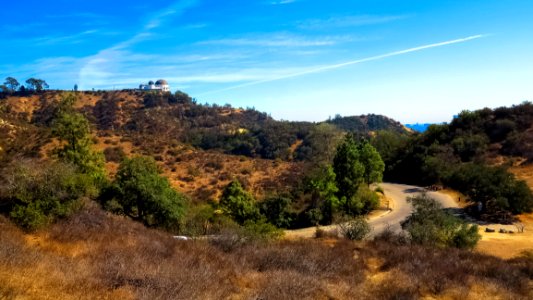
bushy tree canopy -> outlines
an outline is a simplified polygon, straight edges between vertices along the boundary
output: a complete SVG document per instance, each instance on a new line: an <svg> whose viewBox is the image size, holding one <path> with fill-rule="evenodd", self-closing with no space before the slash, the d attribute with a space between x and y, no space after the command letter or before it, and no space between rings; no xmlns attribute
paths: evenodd
<svg viewBox="0 0 533 300"><path fill-rule="evenodd" d="M360 160L360 154L356 142L351 136L347 135L342 143L337 148L336 154L333 160L333 165L338 191L339 198L344 197L348 199L353 197L356 193L359 186L364 180L365 167Z"/></svg>
<svg viewBox="0 0 533 300"><path fill-rule="evenodd" d="M16 79L12 77L7 77L5 80L4 84L7 89L7 91L12 92L16 92L20 84L17 79Z"/></svg>
<svg viewBox="0 0 533 300"><path fill-rule="evenodd" d="M181 220L184 214L186 201L185 197L172 188L167 178L160 176L158 168L155 162L152 158L142 157L135 157L130 159L126 159L121 163L117 172L115 180L110 188L102 195L102 199L106 208L125 215L142 222L147 226L161 227L170 230L179 230Z"/></svg>
<svg viewBox="0 0 533 300"><path fill-rule="evenodd" d="M239 181L234 180L226 186L220 199L219 203L224 212L239 224L244 224L247 220L256 221L260 219L260 213L251 194L245 191Z"/></svg>
<svg viewBox="0 0 533 300"><path fill-rule="evenodd" d="M381 181L382 176L384 169L384 164L379 154L374 147L364 140L357 144L352 136L347 135L344 141L338 146L336 154L333 161L333 168L335 175L336 185L338 189L337 196L345 213L352 215L367 213L373 209L378 203L377 195L367 188L371 183Z"/></svg>
<svg viewBox="0 0 533 300"><path fill-rule="evenodd" d="M365 140L360 142L358 146L359 156L359 160L362 164L364 168L363 179L366 184L370 184L382 181L382 178L385 167L385 165L380 155L377 151L371 144Z"/></svg>
<svg viewBox="0 0 533 300"><path fill-rule="evenodd" d="M483 211L486 213L494 213L500 210L505 210L516 214L527 212L531 212L533 208L533 195L525 182L516 180L514 176L501 167L491 167L472 163L468 163L460 166L446 182L453 188L460 190L473 200L483 203Z"/></svg>
<svg viewBox="0 0 533 300"><path fill-rule="evenodd" d="M49 86L46 82L45 80L35 78L31 78L26 80L26 83L29 90L33 90L39 92L49 88Z"/></svg>
<svg viewBox="0 0 533 300"><path fill-rule="evenodd" d="M259 205L260 212L266 219L270 223L275 226L279 228L289 228L295 216L289 211L289 209L291 202L290 198L278 195L278 196L269 197L262 201Z"/></svg>

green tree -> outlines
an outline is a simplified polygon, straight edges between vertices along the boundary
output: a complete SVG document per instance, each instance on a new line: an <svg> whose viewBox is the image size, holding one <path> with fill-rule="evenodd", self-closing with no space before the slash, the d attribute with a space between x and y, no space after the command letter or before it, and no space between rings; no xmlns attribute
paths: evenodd
<svg viewBox="0 0 533 300"><path fill-rule="evenodd" d="M314 209L319 209L321 213L318 221L320 221L324 224L332 224L334 215L340 204L337 195L338 189L336 185L336 176L331 165L324 167L319 167L307 181L306 186L306 192L310 194L312 203L311 206Z"/></svg>
<svg viewBox="0 0 533 300"><path fill-rule="evenodd" d="M20 85L20 84L15 78L11 77L7 77L5 80L4 84L7 88L9 92L13 92L17 91L17 90Z"/></svg>
<svg viewBox="0 0 533 300"><path fill-rule="evenodd" d="M365 183L369 185L373 183L382 181L383 174L385 167L385 165L379 153L371 144L365 140L360 142L358 146L359 154L359 160L364 167L363 180L364 178Z"/></svg>
<svg viewBox="0 0 533 300"><path fill-rule="evenodd" d="M144 157L135 157L130 159L126 158L120 165L113 183L110 187L106 189L101 198L105 207L117 213L123 214L148 226L155 227L161 227L173 231L178 231L185 211L186 198L172 188L167 178L160 176L158 167L152 158Z"/></svg>
<svg viewBox="0 0 533 300"><path fill-rule="evenodd" d="M376 135L371 139L371 143L376 149L378 151L384 162L390 162L397 154L400 151L404 148L407 143L408 139L407 135L397 133L393 131L387 130L381 130L376 133Z"/></svg>
<svg viewBox="0 0 533 300"><path fill-rule="evenodd" d="M377 206L378 199L377 195L367 187L370 183L382 181L381 180L384 169L384 164L379 154L375 148L367 142L363 141L357 144L352 136L347 135L343 143L337 149L333 164L338 190L337 196L345 213L349 215L355 215L367 213Z"/></svg>
<svg viewBox="0 0 533 300"><path fill-rule="evenodd" d="M490 214L495 214L501 211L508 211L517 214L527 212L531 212L533 208L533 195L525 182L516 179L515 176L502 167L492 167L479 164L470 163L466 163L459 166L446 182L449 186L458 190L470 197L474 201L480 201L483 205L483 213Z"/></svg>
<svg viewBox="0 0 533 300"><path fill-rule="evenodd" d="M337 194L339 199L345 198L345 200L354 197L360 184L364 182L365 167L360 160L360 156L357 145L352 136L346 135L345 139L337 148L335 156L333 160L333 169L336 176L335 179L337 184L338 192Z"/></svg>
<svg viewBox="0 0 533 300"><path fill-rule="evenodd" d="M39 92L50 87L49 86L44 80L41 79L31 78L27 80L26 81L26 82L28 89L33 90Z"/></svg>
<svg viewBox="0 0 533 300"><path fill-rule="evenodd" d="M260 219L260 214L258 208L256 207L254 199L251 194L245 191L239 181L234 180L226 186L220 199L219 203L223 211L239 224L243 225L247 220L256 221Z"/></svg>
<svg viewBox="0 0 533 300"><path fill-rule="evenodd" d="M272 224L279 228L289 228L294 218L294 216L289 210L291 202L290 198L277 195L279 196L270 197L262 201L259 205L260 213L265 216L267 221Z"/></svg>
<svg viewBox="0 0 533 300"><path fill-rule="evenodd" d="M474 135L466 135L460 136L451 141L451 145L463 161L470 161L477 156L484 153L488 147L489 141L488 137L484 134L476 134Z"/></svg>
<svg viewBox="0 0 533 300"><path fill-rule="evenodd" d="M56 150L57 155L61 160L72 163L80 168L81 172L87 174L97 182L101 183L105 180L104 161L104 157L102 153L91 150L92 142L90 134L90 128L88 120L81 113L64 111L59 113L58 117L52 122L52 134L64 142L62 147Z"/></svg>

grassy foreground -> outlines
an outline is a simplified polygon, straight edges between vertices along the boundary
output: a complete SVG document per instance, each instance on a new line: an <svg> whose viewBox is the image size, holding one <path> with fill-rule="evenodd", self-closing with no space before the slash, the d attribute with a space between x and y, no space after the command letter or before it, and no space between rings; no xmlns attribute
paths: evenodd
<svg viewBox="0 0 533 300"><path fill-rule="evenodd" d="M230 234L216 242L199 241L177 241L165 233L145 228L139 224L120 217L108 215L97 207L89 206L69 219L33 234L25 234L4 218L0 216L0 299L358 299L414 299L428 297L440 299L527 299L532 297L533 259L524 257L506 260L471 252L453 249L440 250L402 244L393 238L370 242L353 242L342 240L316 240L238 243Z"/></svg>

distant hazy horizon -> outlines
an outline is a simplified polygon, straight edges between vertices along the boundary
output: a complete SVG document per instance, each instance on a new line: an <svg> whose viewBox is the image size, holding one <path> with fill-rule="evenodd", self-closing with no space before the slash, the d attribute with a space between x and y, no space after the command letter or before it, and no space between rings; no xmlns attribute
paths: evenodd
<svg viewBox="0 0 533 300"><path fill-rule="evenodd" d="M459 111L512 105L533 99L533 41L532 2L487 0L459 1L344 1L338 0L322 1L300 0L229 1L199 0L159 1L155 4L144 1L110 1L95 0L88 3L60 0L51 2L25 1L24 9L5 9L0 11L0 37L3 42L0 52L0 81L10 75L22 82L31 77L46 79L52 89L72 89L75 83L82 89L111 89L134 88L151 80L166 79L173 90L183 90L202 103L230 104L236 107L252 107L271 114L275 119L321 121L338 114L345 116L371 113L384 115L404 123L434 123L449 122Z"/></svg>

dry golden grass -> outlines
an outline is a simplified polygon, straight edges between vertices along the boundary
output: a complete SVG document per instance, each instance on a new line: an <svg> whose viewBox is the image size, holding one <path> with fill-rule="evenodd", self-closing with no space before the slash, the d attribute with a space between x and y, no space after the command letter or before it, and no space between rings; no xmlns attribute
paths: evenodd
<svg viewBox="0 0 533 300"><path fill-rule="evenodd" d="M488 254L504 258L512 258L517 256L526 251L533 251L533 214L525 214L518 217L521 224L525 226L524 232L519 234L517 228L511 225L498 225L480 226L480 234L482 235L482 239L478 244L476 248L477 251ZM514 231L514 234L504 233L500 233L498 232L500 228ZM485 232L486 226L496 230L494 233L489 233Z"/></svg>
<svg viewBox="0 0 533 300"><path fill-rule="evenodd" d="M232 179L238 179L258 198L271 193L290 190L297 183L297 179L302 173L303 163L276 161L224 154L219 152L195 149L182 145L172 146L168 145L163 148L162 154L158 155L158 163L162 170L164 176L168 178L173 186L178 190L200 201L217 200L225 187ZM95 150L102 151L110 147L120 147L128 157L136 155L142 155L142 150L129 141L125 141L119 135L111 135L96 138ZM107 161L106 166L109 175L113 177L118 167L118 162Z"/></svg>
<svg viewBox="0 0 533 300"><path fill-rule="evenodd" d="M270 193L290 190L296 184L296 180L302 171L303 165L299 163L275 161L227 155L216 152L197 150L188 150L178 156L177 162L169 164L176 157L166 156L162 164L164 172L174 186L180 190L201 200L217 200L225 187L232 179L239 179L245 186L250 191L258 198Z"/></svg>
<svg viewBox="0 0 533 300"><path fill-rule="evenodd" d="M510 168L509 170L518 178L525 181L532 190L533 188L533 164L529 163L524 163L517 165Z"/></svg>
<svg viewBox="0 0 533 300"><path fill-rule="evenodd" d="M86 209L67 220L62 221L45 230L30 234L23 233L4 218L0 218L0 298L13 299L417 299L421 298L444 299L525 299L531 298L531 284L533 277L533 261L529 259L504 260L461 250L443 250L404 245L393 240L361 243L335 239L244 243L231 248L219 247L222 242L212 243L204 240L192 241L178 241L165 233L145 228L141 225L120 217L107 215L94 205L89 205Z"/></svg>
<svg viewBox="0 0 533 300"><path fill-rule="evenodd" d="M32 117L34 112L39 106L39 96L34 95L27 97L8 97L6 102L9 107L14 114L25 114L29 121Z"/></svg>

